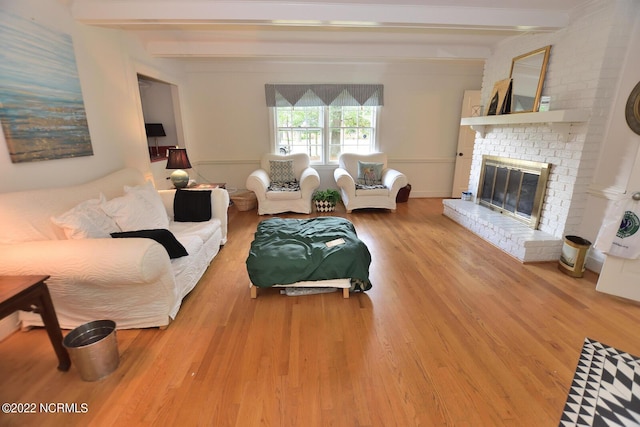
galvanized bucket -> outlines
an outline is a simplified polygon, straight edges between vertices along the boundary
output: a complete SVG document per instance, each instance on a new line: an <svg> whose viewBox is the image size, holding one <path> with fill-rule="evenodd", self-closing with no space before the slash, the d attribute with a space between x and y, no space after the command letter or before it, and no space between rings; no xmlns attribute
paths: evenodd
<svg viewBox="0 0 640 427"><path fill-rule="evenodd" d="M63 340L63 345L68 351L73 365L75 365L84 381L97 381L107 376L115 370L119 363L119 355L116 336L116 325L114 321L108 320L99 320L86 323L72 330Z"/></svg>

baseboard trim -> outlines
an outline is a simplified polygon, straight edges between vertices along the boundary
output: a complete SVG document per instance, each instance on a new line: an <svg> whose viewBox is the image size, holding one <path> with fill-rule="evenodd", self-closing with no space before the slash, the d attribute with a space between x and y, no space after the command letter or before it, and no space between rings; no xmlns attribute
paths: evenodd
<svg viewBox="0 0 640 427"><path fill-rule="evenodd" d="M19 330L20 323L19 320L18 312L16 312L0 320L0 342L7 338L15 332Z"/></svg>

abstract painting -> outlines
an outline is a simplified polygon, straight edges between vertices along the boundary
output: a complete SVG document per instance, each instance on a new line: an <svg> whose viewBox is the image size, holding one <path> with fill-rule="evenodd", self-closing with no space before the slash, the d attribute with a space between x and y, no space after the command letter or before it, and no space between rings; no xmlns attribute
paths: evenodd
<svg viewBox="0 0 640 427"><path fill-rule="evenodd" d="M71 36L48 28L31 20L0 10L0 96L0 120L12 163L19 163L94 155L93 153Z"/></svg>

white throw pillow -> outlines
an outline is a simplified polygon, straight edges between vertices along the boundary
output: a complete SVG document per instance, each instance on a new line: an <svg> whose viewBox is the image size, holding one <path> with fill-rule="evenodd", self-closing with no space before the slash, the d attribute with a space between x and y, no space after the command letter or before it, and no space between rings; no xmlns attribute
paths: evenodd
<svg viewBox="0 0 640 427"><path fill-rule="evenodd" d="M151 183L147 181L145 184L135 187L124 186L125 193L123 196L112 199L102 205L103 210L111 217L113 218L122 231L132 231L150 229L167 229L169 225L169 218L161 198Z"/></svg>
<svg viewBox="0 0 640 427"><path fill-rule="evenodd" d="M99 198L89 200L82 202L63 214L51 218L52 222L63 229L67 239L100 238L110 237L110 233L121 231L115 221L103 211L101 206L106 200L103 194L100 194Z"/></svg>

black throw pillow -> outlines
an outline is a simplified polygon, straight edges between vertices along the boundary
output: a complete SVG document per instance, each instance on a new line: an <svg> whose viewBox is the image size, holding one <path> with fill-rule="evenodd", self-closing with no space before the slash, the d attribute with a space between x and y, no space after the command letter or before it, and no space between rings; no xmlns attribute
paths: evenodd
<svg viewBox="0 0 640 427"><path fill-rule="evenodd" d="M177 189L174 198L174 220L178 222L201 222L210 220L212 216L211 199L211 190L183 190Z"/></svg>
<svg viewBox="0 0 640 427"><path fill-rule="evenodd" d="M188 254L184 247L168 229L150 229L148 230L142 230L122 232L117 232L111 233L111 237L116 238L150 238L161 244L165 248L171 259L187 256Z"/></svg>

